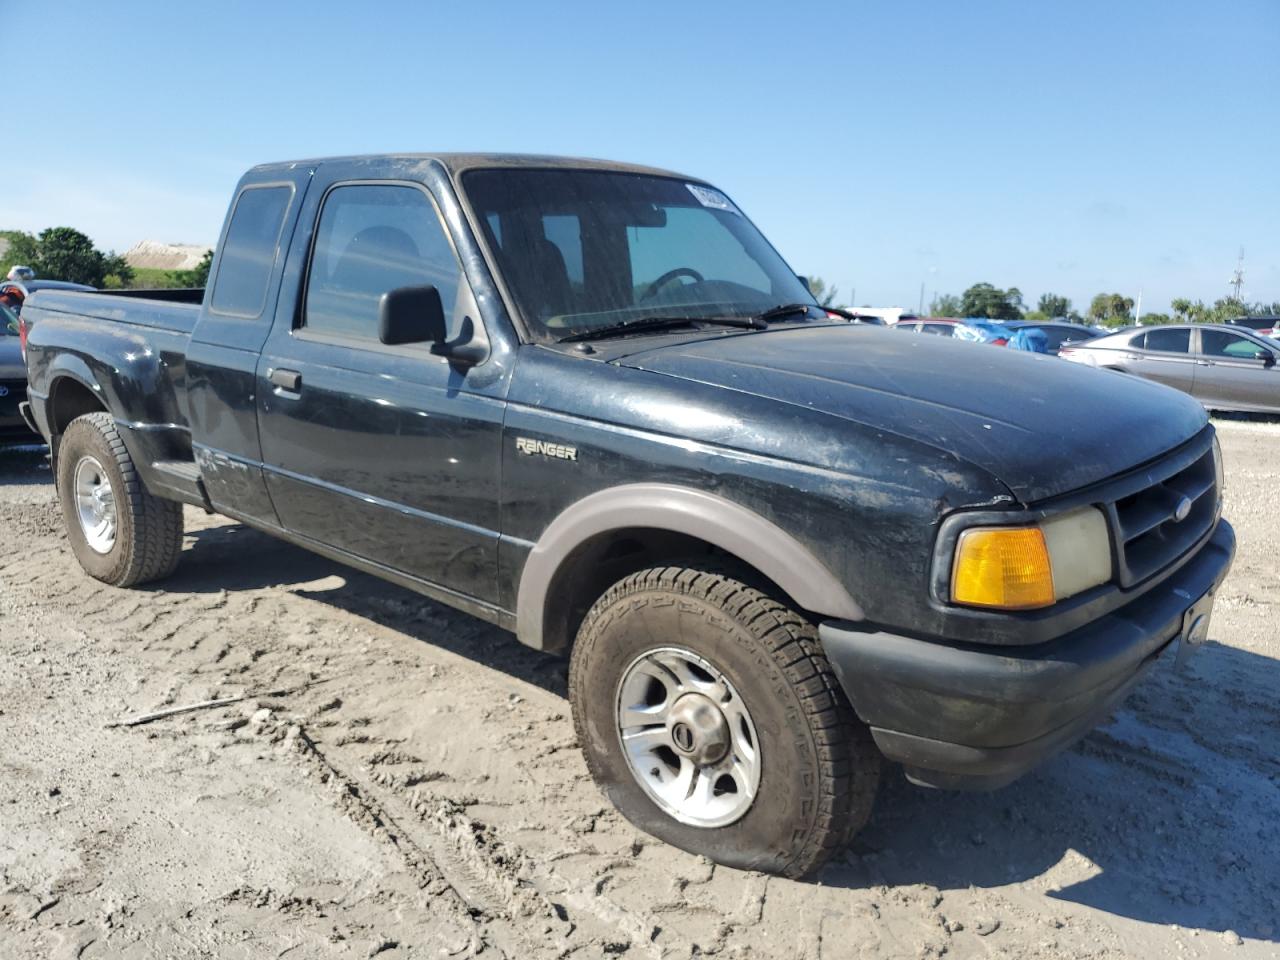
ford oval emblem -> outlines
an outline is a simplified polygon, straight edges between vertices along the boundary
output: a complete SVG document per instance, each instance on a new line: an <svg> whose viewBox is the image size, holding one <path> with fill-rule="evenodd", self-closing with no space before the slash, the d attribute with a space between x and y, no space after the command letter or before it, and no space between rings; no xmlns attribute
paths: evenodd
<svg viewBox="0 0 1280 960"><path fill-rule="evenodd" d="M1183 496L1179 501L1173 513L1173 520L1176 522L1181 522L1187 518L1192 508L1192 501L1187 497Z"/></svg>
<svg viewBox="0 0 1280 960"><path fill-rule="evenodd" d="M4 397L8 396L9 392L9 388L4 386L0 385L0 397Z"/></svg>

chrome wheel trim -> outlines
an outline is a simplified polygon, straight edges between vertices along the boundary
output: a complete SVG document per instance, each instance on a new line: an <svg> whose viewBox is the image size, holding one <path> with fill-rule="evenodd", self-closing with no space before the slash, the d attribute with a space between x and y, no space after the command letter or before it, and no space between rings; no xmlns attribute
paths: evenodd
<svg viewBox="0 0 1280 960"><path fill-rule="evenodd" d="M616 695L616 726L622 750L633 777L660 808L681 823L706 828L724 827L737 821L749 811L759 788L761 758L757 733L743 699L721 671L699 655L678 647L663 647L641 654L624 670Z"/></svg>
<svg viewBox="0 0 1280 960"><path fill-rule="evenodd" d="M105 555L112 550L116 542L117 522L117 513L113 489L106 471L100 462L92 456L84 456L77 462L73 475L73 493L78 521L87 544L96 553Z"/></svg>

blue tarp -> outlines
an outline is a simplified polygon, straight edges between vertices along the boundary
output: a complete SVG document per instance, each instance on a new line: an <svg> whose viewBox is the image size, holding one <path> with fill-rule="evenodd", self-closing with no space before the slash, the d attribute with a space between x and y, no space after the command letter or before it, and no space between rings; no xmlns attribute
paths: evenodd
<svg viewBox="0 0 1280 960"><path fill-rule="evenodd" d="M1028 326L1017 329L1009 339L1008 348L1013 349L1039 353L1048 353L1048 337L1042 329Z"/></svg>

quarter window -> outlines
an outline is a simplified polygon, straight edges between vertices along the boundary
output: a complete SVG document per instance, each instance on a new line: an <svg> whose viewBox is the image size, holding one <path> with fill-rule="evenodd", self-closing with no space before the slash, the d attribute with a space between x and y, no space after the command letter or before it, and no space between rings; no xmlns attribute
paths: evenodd
<svg viewBox="0 0 1280 960"><path fill-rule="evenodd" d="M317 228L306 292L304 327L314 332L377 340L379 300L384 293L401 287L431 284L439 291L447 316L453 313L462 271L432 199L422 190L411 185L353 185L335 187L326 197Z"/></svg>
<svg viewBox="0 0 1280 960"><path fill-rule="evenodd" d="M270 186L245 188L237 200L219 259L219 266L210 303L211 309L216 312L249 318L257 318L263 311L285 216L292 194L292 186Z"/></svg>
<svg viewBox="0 0 1280 960"><path fill-rule="evenodd" d="M1189 349L1190 330L1185 328L1179 329L1154 329L1146 332L1145 350L1175 353L1187 353Z"/></svg>

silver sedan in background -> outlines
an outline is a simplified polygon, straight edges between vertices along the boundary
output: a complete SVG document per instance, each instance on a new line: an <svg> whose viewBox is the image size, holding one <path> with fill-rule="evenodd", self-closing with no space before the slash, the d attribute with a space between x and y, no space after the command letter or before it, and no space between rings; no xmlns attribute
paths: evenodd
<svg viewBox="0 0 1280 960"><path fill-rule="evenodd" d="M1199 324L1181 324L1128 329L1084 343L1062 348L1061 358L1099 368L1124 372L1172 386L1196 398L1207 408L1226 411L1280 413L1280 343L1238 326Z"/></svg>

